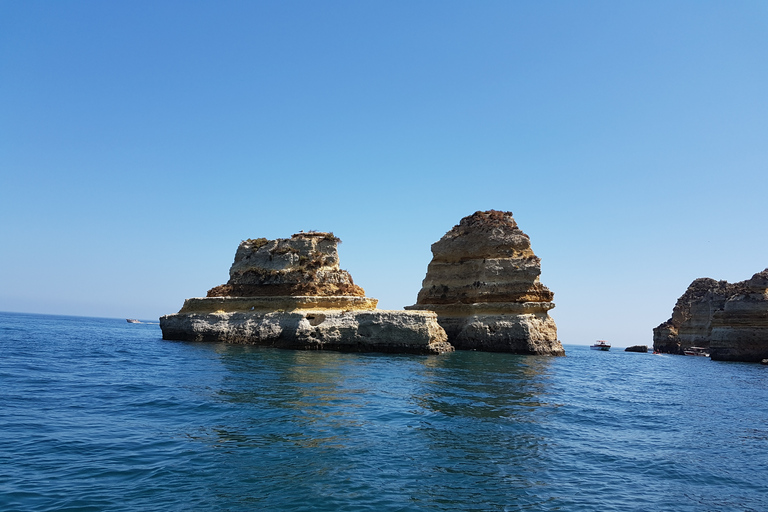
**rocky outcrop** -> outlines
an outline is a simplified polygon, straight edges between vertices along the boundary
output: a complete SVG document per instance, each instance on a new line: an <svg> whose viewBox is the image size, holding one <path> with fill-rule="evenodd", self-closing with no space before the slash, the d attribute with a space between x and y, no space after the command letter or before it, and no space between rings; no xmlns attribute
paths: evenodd
<svg viewBox="0 0 768 512"><path fill-rule="evenodd" d="M632 346L625 348L625 352L629 352L646 353L648 352L648 346L646 345L635 345L637 346Z"/></svg>
<svg viewBox="0 0 768 512"><path fill-rule="evenodd" d="M768 268L743 283L746 289L734 294L727 300L722 308L714 311L712 317L712 327L710 349L711 359L716 360L759 362L763 359L768 358Z"/></svg>
<svg viewBox="0 0 768 512"><path fill-rule="evenodd" d="M207 292L208 297L227 296L250 297L265 296L365 296L364 290L355 284L347 271L340 269L337 247L340 240L331 233L313 232L305 233L301 232L288 239L269 240L262 238L245 240L238 247L227 284L215 287Z"/></svg>
<svg viewBox="0 0 768 512"><path fill-rule="evenodd" d="M708 348L713 360L757 361L768 356L768 297L765 292L768 285L768 268L746 281L731 283L705 278L695 279L677 302L671 318L654 329L654 351L666 353L682 354L692 346Z"/></svg>
<svg viewBox="0 0 768 512"><path fill-rule="evenodd" d="M436 312L441 326L445 329L450 343L461 350L478 350L527 354L564 355L563 347L557 338L557 327L547 312L553 308L553 293L539 281L541 260L532 251L529 237L519 229L511 213L491 210L477 213L464 218L438 241L432 245L433 258L429 266L415 305L406 307L407 310L426 310Z"/></svg>
<svg viewBox="0 0 768 512"><path fill-rule="evenodd" d="M713 311L722 308L729 297L743 290L743 283L732 284L725 281L718 281L708 278L700 278L693 281L686 291L676 302L671 318L654 329L653 343L654 351L682 355L685 350L693 346L708 348L711 334L711 322Z"/></svg>
<svg viewBox="0 0 768 512"><path fill-rule="evenodd" d="M207 297L187 299L178 313L161 317L160 324L164 339L187 341L212 341L297 349L319 349L364 352L368 351L435 354L453 351L445 333L438 323L436 313L425 311L385 311L376 309L377 300L365 297L364 289L354 284L348 272L340 269L337 248L340 240L331 233L310 232L293 235L290 239L247 239L240 244L231 267L229 281L208 291Z"/></svg>

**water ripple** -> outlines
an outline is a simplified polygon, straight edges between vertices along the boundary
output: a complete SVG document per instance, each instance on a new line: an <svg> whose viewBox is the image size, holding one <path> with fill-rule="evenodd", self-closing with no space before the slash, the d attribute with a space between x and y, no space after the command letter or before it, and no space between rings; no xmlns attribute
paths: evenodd
<svg viewBox="0 0 768 512"><path fill-rule="evenodd" d="M698 358L591 352L583 347L568 347L565 359L464 352L437 357L298 352L229 345L164 342L157 326L113 320L0 314L0 380L3 384L0 421L0 508L4 511L264 510L319 511L479 510L626 511L768 510L764 489L768 471L767 372L758 365L716 363Z"/></svg>

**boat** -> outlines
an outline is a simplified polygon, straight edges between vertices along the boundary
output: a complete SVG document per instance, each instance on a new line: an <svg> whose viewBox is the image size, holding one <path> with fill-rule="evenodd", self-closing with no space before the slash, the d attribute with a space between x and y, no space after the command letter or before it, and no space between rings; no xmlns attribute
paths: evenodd
<svg viewBox="0 0 768 512"><path fill-rule="evenodd" d="M695 356L710 357L709 349L704 347L696 347L692 346L687 349L684 349L684 355L689 356Z"/></svg>
<svg viewBox="0 0 768 512"><path fill-rule="evenodd" d="M142 323L139 320L135 319L127 319L125 320L129 323Z"/></svg>
<svg viewBox="0 0 768 512"><path fill-rule="evenodd" d="M595 344L591 345L590 348L594 350L609 351L611 347L611 346L607 341L603 340L597 340Z"/></svg>

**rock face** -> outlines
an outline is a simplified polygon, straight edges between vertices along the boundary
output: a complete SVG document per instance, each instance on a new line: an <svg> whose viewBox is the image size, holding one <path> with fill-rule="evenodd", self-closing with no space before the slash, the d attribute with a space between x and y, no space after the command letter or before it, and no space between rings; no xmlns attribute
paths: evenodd
<svg viewBox="0 0 768 512"><path fill-rule="evenodd" d="M743 292L732 295L725 303L723 308L713 311L710 349L711 359L719 360L758 362L768 357L768 269L756 274L749 280L744 283L746 288Z"/></svg>
<svg viewBox="0 0 768 512"><path fill-rule="evenodd" d="M686 291L677 301L673 309L672 317L654 329L654 350L658 352L683 355L685 349L695 346L708 348L710 342L712 313L716 310L722 308L729 297L743 290L743 283L732 284L725 281L717 281L707 278L700 278L693 281Z"/></svg>
<svg viewBox="0 0 768 512"><path fill-rule="evenodd" d="M684 350L694 346L709 348L712 360L759 361L768 356L768 278L768 269L754 275L750 280L733 283L704 278L694 280L683 295L677 301L671 318L654 329L654 351L683 354Z"/></svg>
<svg viewBox="0 0 768 512"><path fill-rule="evenodd" d="M435 313L424 311L384 311L376 309L377 300L366 297L363 289L354 284L349 273L339 268L337 246L340 241L330 233L311 232L295 234L289 239L247 239L240 244L230 271L229 281L208 291L207 297L187 299L179 313L160 317L163 339L187 341L209 341L261 345L281 348L304 349L322 349L362 352L366 351L435 354L453 351Z"/></svg>
<svg viewBox="0 0 768 512"><path fill-rule="evenodd" d="M457 349L549 355L564 355L563 347L557 338L557 327L547 312L553 308L553 293L539 282L540 260L532 251L529 237L519 229L511 213L491 210L484 212L477 212L463 219L431 247L433 255L415 305L405 309L436 311L439 323L446 331L449 340Z"/></svg>

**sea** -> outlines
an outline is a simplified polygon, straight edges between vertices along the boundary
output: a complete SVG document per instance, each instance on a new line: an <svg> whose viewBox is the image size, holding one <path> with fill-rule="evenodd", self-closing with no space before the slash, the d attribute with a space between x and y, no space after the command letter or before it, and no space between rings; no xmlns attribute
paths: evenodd
<svg viewBox="0 0 768 512"><path fill-rule="evenodd" d="M585 345L566 345L566 357L546 357L474 352L427 356L296 351L236 345L163 341L157 320L134 325L115 319L0 313L0 511L297 511L768 511L768 365L711 361L707 358L591 350Z"/></svg>

